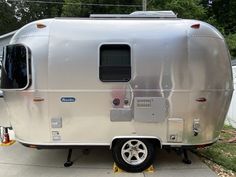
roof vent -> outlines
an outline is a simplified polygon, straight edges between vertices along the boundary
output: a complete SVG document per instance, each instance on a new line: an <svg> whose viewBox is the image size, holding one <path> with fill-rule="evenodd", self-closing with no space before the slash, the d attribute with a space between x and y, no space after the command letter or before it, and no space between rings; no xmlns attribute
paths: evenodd
<svg viewBox="0 0 236 177"><path fill-rule="evenodd" d="M135 12L134 12L130 14L92 14L91 13L90 18L177 18L177 15L172 11L137 11Z"/></svg>
<svg viewBox="0 0 236 177"><path fill-rule="evenodd" d="M130 14L129 15L129 16L134 17L148 17L163 18L177 18L177 15L172 11L137 11L135 12L134 12Z"/></svg>

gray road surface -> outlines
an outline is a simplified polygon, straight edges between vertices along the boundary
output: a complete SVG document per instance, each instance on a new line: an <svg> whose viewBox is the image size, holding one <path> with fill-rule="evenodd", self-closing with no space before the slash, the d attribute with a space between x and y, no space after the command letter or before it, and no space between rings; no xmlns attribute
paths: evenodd
<svg viewBox="0 0 236 177"><path fill-rule="evenodd" d="M130 176L135 177L201 177L216 177L218 176L203 163L195 155L191 154L192 164L190 165L183 164L180 157L175 154L174 152L168 153L164 150L158 150L156 159L154 164L155 172L151 173L143 172L145 173L113 173L112 168L113 162L111 154L108 148L100 147L89 149L89 153L84 153L84 150L80 149L76 149L73 151L72 160L74 161L74 165L69 168L65 168L63 165L67 155L67 150L60 149L58 150L38 150L25 147L17 143L9 147L0 147L0 177L12 177L10 176L19 177L67 177L98 177L119 176L126 177Z"/></svg>

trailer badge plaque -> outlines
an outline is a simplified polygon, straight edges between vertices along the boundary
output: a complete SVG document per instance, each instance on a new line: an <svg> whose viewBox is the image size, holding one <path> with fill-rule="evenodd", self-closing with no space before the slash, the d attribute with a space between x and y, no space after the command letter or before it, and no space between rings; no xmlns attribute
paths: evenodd
<svg viewBox="0 0 236 177"><path fill-rule="evenodd" d="M75 102L77 100L73 97L61 97L61 102Z"/></svg>

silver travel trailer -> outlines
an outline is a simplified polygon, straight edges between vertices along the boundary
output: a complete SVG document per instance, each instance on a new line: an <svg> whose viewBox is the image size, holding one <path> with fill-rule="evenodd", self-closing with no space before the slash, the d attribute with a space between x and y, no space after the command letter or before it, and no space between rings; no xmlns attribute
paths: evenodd
<svg viewBox="0 0 236 177"><path fill-rule="evenodd" d="M232 72L229 53L223 37L214 27L202 21L179 19L171 12L136 12L129 15L93 15L89 18L59 18L42 20L30 23L19 30L13 37L9 45L4 48L4 54L1 87L4 92L4 98L11 114L11 124L16 136L17 141L29 147L43 148L62 147L68 148L76 146L108 146L112 149L114 160L119 167L131 172L142 171L152 163L155 151L154 145L164 148L169 147L188 148L204 146L214 143L217 139L222 128L230 102L233 90Z"/></svg>

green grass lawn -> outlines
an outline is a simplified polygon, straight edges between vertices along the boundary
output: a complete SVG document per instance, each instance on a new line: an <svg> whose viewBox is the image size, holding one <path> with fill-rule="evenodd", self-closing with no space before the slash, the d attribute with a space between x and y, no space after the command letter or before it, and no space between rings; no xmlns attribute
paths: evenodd
<svg viewBox="0 0 236 177"><path fill-rule="evenodd" d="M236 129L235 129L230 126L224 126L223 130L221 132L219 141L211 146L197 150L197 153L206 158L220 165L229 170L236 172L236 140L233 142L229 142L229 140L231 140L236 137Z"/></svg>

